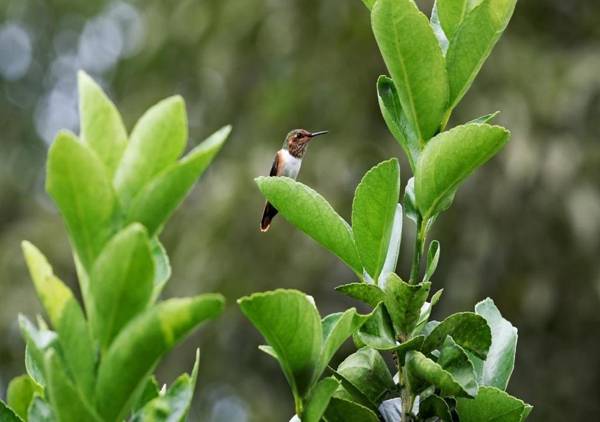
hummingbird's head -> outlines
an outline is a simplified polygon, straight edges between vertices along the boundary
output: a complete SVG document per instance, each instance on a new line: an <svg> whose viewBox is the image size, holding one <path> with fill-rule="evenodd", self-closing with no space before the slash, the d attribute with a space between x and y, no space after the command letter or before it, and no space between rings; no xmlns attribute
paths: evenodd
<svg viewBox="0 0 600 422"><path fill-rule="evenodd" d="M320 135L326 134L328 132L326 131L310 132L304 129L297 129L290 131L286 137L286 145L288 150L290 154L298 158L302 158L307 145L312 139Z"/></svg>

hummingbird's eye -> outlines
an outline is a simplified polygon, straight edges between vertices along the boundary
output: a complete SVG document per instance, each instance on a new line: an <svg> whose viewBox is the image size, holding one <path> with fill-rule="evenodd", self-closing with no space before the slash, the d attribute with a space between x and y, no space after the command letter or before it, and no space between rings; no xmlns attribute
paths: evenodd
<svg viewBox="0 0 600 422"><path fill-rule="evenodd" d="M297 132L295 136L296 138L297 139L301 139L302 137L302 135L299 131L298 134Z"/></svg>

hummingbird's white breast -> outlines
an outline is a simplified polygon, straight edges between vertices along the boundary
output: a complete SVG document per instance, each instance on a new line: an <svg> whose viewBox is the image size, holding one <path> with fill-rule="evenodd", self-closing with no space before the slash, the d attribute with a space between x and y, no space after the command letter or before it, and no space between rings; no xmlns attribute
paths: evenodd
<svg viewBox="0 0 600 422"><path fill-rule="evenodd" d="M283 170L282 175L295 179L297 178L301 165L302 159L297 158L290 154L288 150L282 149L280 156L283 162Z"/></svg>

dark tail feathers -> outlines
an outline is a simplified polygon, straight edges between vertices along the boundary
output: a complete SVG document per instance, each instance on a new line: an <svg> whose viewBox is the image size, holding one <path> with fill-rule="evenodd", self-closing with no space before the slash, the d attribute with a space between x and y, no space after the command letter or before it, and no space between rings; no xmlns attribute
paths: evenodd
<svg viewBox="0 0 600 422"><path fill-rule="evenodd" d="M278 211L271 203L267 202L264 209L263 216L262 216L260 228L262 232L265 232L269 230L271 223L272 219L277 215Z"/></svg>

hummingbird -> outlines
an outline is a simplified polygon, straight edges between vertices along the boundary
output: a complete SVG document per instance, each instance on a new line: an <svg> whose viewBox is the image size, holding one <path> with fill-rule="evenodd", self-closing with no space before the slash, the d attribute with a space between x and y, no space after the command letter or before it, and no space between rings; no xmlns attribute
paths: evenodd
<svg viewBox="0 0 600 422"><path fill-rule="evenodd" d="M287 134L282 147L276 154L269 176L284 176L289 177L295 180L297 178L305 152L309 142L316 137L328 133L328 131L324 131L310 132L304 129L294 129ZM260 226L261 231L265 232L269 230L272 220L279 211L271 204L267 200L264 210Z"/></svg>

